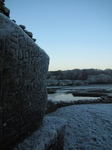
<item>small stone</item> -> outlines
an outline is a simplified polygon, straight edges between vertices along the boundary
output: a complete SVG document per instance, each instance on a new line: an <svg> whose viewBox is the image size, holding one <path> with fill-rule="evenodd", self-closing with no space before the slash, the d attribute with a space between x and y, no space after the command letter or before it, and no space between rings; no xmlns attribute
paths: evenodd
<svg viewBox="0 0 112 150"><path fill-rule="evenodd" d="M16 23L15 19L14 21L13 19L12 21Z"/></svg>
<svg viewBox="0 0 112 150"><path fill-rule="evenodd" d="M4 3L4 0L0 0L0 4L1 2Z"/></svg>
<svg viewBox="0 0 112 150"><path fill-rule="evenodd" d="M4 2L2 1L0 1L0 5L4 5Z"/></svg>
<svg viewBox="0 0 112 150"><path fill-rule="evenodd" d="M5 0L0 0L0 12L9 17L10 11L6 6L5 8L5 3L4 5Z"/></svg>
<svg viewBox="0 0 112 150"><path fill-rule="evenodd" d="M24 30L27 28L23 25L18 25Z"/></svg>
<svg viewBox="0 0 112 150"><path fill-rule="evenodd" d="M10 11L8 8L3 5L0 5L0 12L1 12L7 16L9 17Z"/></svg>
<svg viewBox="0 0 112 150"><path fill-rule="evenodd" d="M36 39L34 38L32 38L35 43L36 41Z"/></svg>
<svg viewBox="0 0 112 150"><path fill-rule="evenodd" d="M4 7L5 13L10 14L10 9L9 9L6 7Z"/></svg>
<svg viewBox="0 0 112 150"><path fill-rule="evenodd" d="M33 36L32 32L30 32L26 30L24 30L27 35L32 38Z"/></svg>

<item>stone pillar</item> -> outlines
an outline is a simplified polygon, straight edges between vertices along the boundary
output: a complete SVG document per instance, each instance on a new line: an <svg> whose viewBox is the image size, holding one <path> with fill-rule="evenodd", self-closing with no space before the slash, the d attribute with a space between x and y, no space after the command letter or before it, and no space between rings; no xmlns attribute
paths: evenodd
<svg viewBox="0 0 112 150"><path fill-rule="evenodd" d="M10 147L24 138L35 130L38 129L42 122L45 111L46 103L47 99L46 86L46 81L47 73L48 69L49 59L48 55L35 43L34 43L33 39L28 36L21 27L8 18L9 16L9 12L4 5L4 1L0 0L0 149L4 150Z"/></svg>

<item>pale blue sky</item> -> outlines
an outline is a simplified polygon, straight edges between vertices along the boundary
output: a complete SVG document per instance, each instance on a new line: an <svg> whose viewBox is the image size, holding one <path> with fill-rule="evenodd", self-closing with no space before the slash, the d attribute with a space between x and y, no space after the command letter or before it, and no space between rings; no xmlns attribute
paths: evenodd
<svg viewBox="0 0 112 150"><path fill-rule="evenodd" d="M112 0L5 0L6 7L10 8L11 13L10 14L10 19L15 19L17 24L21 24L25 25L27 30L32 32L34 36L37 40L36 42L39 46L45 50L50 57L50 61L49 70L63 70L79 68L79 69L90 68L102 69L111 68L112 70Z"/></svg>

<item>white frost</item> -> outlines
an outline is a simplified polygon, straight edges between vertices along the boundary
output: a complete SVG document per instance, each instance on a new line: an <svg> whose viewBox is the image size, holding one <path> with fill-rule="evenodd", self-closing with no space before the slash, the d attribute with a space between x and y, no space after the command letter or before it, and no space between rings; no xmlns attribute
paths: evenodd
<svg viewBox="0 0 112 150"><path fill-rule="evenodd" d="M55 116L60 117L66 119L67 123L66 133L65 138L65 145L64 150L104 150L111 150L112 148L112 104L89 104L85 105L76 105L64 107L59 109L55 112L49 115L51 116Z"/></svg>

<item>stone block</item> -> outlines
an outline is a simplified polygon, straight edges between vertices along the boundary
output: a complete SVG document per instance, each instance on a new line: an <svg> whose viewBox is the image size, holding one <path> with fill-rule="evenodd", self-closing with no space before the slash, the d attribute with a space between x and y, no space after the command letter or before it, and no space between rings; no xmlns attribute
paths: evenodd
<svg viewBox="0 0 112 150"><path fill-rule="evenodd" d="M7 17L0 12L0 145L1 149L7 149L12 143L16 143L21 140L25 137L30 134L41 125L45 111L46 103L47 99L46 84L47 71L48 71L49 58L45 51L40 48L20 27Z"/></svg>
<svg viewBox="0 0 112 150"><path fill-rule="evenodd" d="M28 137L22 142L17 145L14 149L15 150L63 150L64 146L64 138L66 127L66 121L63 119L56 117L44 117L43 123L40 129L36 131L31 135Z"/></svg>

